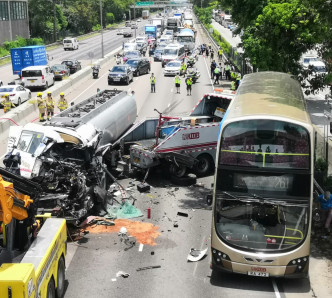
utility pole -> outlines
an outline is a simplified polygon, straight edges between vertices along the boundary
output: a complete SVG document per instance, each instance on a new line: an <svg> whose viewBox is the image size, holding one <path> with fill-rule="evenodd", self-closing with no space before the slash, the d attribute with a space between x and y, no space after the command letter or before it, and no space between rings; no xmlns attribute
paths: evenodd
<svg viewBox="0 0 332 298"><path fill-rule="evenodd" d="M55 0L53 0L53 40L55 43L57 39L56 36L56 9Z"/></svg>
<svg viewBox="0 0 332 298"><path fill-rule="evenodd" d="M9 36L11 42L13 40L12 33L12 27L11 12L10 7L10 3L8 0L7 4L8 2L8 13L9 29Z"/></svg>
<svg viewBox="0 0 332 298"><path fill-rule="evenodd" d="M102 4L101 0L99 0L100 8L100 17L101 33L101 44L102 54L102 58L104 58L104 54L103 39L103 29L102 14Z"/></svg>

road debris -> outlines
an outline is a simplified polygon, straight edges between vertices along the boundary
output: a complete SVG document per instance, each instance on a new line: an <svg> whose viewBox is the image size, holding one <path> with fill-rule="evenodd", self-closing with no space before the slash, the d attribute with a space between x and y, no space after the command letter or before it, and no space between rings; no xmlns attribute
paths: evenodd
<svg viewBox="0 0 332 298"><path fill-rule="evenodd" d="M191 248L189 253L187 257L187 260L190 262L196 262L200 260L206 255L207 251L208 248L207 248L203 250L199 250L192 248Z"/></svg>
<svg viewBox="0 0 332 298"><path fill-rule="evenodd" d="M180 212L178 212L177 215L180 216L184 217L188 217L188 213Z"/></svg>
<svg viewBox="0 0 332 298"><path fill-rule="evenodd" d="M141 271L145 270L154 269L161 268L161 266L159 265L154 265L156 266L152 266L142 267L135 270L137 271Z"/></svg>
<svg viewBox="0 0 332 298"><path fill-rule="evenodd" d="M176 222L175 222L172 224L174 225L172 226L177 228L178 227L178 223Z"/></svg>
<svg viewBox="0 0 332 298"><path fill-rule="evenodd" d="M143 216L142 212L137 208L135 207L126 200L123 203L118 206L111 206L107 208L107 212L110 213L108 214L114 218L121 219L126 219L139 217Z"/></svg>
<svg viewBox="0 0 332 298"><path fill-rule="evenodd" d="M144 182L145 183L141 183L137 185L137 190L142 193L142 192L146 192L150 190L150 185Z"/></svg>
<svg viewBox="0 0 332 298"><path fill-rule="evenodd" d="M96 216L90 216L80 224L80 227L84 227L88 225L94 225L92 224L100 225L111 226L115 225L113 221L104 217Z"/></svg>
<svg viewBox="0 0 332 298"><path fill-rule="evenodd" d="M136 245L136 240L131 239L133 238L132 236L128 236L127 231L128 230L124 227L121 227L120 232L119 231L118 236L120 236L120 241L125 243L128 247L124 250L127 250L131 248Z"/></svg>
<svg viewBox="0 0 332 298"><path fill-rule="evenodd" d="M116 273L116 277L120 277L120 276L124 278L128 278L130 275L130 274L123 271L119 271Z"/></svg>

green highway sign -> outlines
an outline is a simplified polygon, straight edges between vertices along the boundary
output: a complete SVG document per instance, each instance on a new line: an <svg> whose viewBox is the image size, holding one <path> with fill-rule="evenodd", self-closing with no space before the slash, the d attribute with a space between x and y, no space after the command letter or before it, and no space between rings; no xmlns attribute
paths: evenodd
<svg viewBox="0 0 332 298"><path fill-rule="evenodd" d="M155 3L153 2L136 2L136 6L147 6L152 5Z"/></svg>

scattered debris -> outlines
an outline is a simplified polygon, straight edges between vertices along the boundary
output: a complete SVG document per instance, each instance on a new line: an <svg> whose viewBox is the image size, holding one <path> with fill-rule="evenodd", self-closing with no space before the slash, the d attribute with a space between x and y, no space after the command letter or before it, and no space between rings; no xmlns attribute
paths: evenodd
<svg viewBox="0 0 332 298"><path fill-rule="evenodd" d="M203 250L199 250L192 248L191 248L189 253L187 259L189 262L196 262L202 259L206 254L208 248L207 248Z"/></svg>
<svg viewBox="0 0 332 298"><path fill-rule="evenodd" d="M172 226L177 228L178 227L178 223L176 222L175 222L172 224L174 225Z"/></svg>
<svg viewBox="0 0 332 298"><path fill-rule="evenodd" d="M148 208L147 211L147 218L150 219L151 217L151 208Z"/></svg>
<svg viewBox="0 0 332 298"><path fill-rule="evenodd" d="M137 185L137 190L140 192L146 192L150 190L150 185L144 182Z"/></svg>
<svg viewBox="0 0 332 298"><path fill-rule="evenodd" d="M136 240L129 239L134 237L130 236L128 236L127 233L127 229L125 227L121 227L120 232L118 234L121 238L120 237L120 241L125 243L128 247L124 250L127 250L131 248L136 245Z"/></svg>
<svg viewBox="0 0 332 298"><path fill-rule="evenodd" d="M96 216L89 216L87 219L80 224L80 227L84 227L88 225L96 224L99 225L111 226L115 225L113 221L104 217Z"/></svg>
<svg viewBox="0 0 332 298"><path fill-rule="evenodd" d="M151 255L154 255L154 251L151 251Z"/></svg>
<svg viewBox="0 0 332 298"><path fill-rule="evenodd" d="M131 204L126 200L119 206L112 206L108 208L107 209L108 213L114 218L121 219L126 219L139 217L143 216L142 212Z"/></svg>
<svg viewBox="0 0 332 298"><path fill-rule="evenodd" d="M154 269L161 268L161 266L159 265L154 265L156 266L152 266L142 267L135 270L137 271L141 271L150 269Z"/></svg>
<svg viewBox="0 0 332 298"><path fill-rule="evenodd" d="M112 278L111 281L114 282L116 281L116 278Z"/></svg>
<svg viewBox="0 0 332 298"><path fill-rule="evenodd" d="M120 277L120 276L124 278L128 278L130 275L131 274L121 271L120 271L116 273L116 276L119 277Z"/></svg>
<svg viewBox="0 0 332 298"><path fill-rule="evenodd" d="M180 212L178 212L177 215L179 216L188 217L188 213Z"/></svg>

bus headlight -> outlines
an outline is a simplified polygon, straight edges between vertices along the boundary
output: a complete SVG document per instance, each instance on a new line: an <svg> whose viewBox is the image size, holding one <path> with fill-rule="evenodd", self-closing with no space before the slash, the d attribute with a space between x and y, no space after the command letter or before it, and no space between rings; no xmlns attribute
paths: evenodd
<svg viewBox="0 0 332 298"><path fill-rule="evenodd" d="M224 253L213 248L211 249L212 253L212 254L215 264L225 267L228 267L226 266L225 265L225 261L230 261L230 259L228 255Z"/></svg>
<svg viewBox="0 0 332 298"><path fill-rule="evenodd" d="M308 264L309 256L304 256L306 257L297 258L292 260L288 263L285 275L290 274L306 272L308 271L308 267L309 263Z"/></svg>

